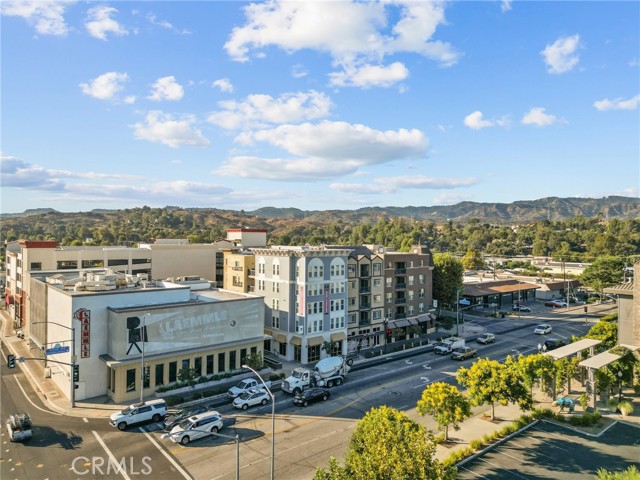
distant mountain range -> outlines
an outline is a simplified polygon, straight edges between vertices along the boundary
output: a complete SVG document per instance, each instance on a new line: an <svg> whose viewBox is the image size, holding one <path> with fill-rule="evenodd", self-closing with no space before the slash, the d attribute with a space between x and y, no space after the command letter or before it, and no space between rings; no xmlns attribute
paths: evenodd
<svg viewBox="0 0 640 480"><path fill-rule="evenodd" d="M625 219L640 218L640 198L632 197L611 196L600 198L569 198L549 197L531 201L518 201L511 203L493 203L463 202L453 205L438 206L376 207L366 207L354 210L318 210L308 211L292 208L265 207L252 211L244 211L241 215L269 219L284 219L313 220L319 222L326 222L338 220L347 221L387 217L405 217L417 220L430 220L436 222L449 221L464 222L472 219L492 223L527 223L545 220L555 221L577 216ZM61 213L49 208L25 210L21 213L0 213L0 219L32 216L50 213ZM184 211L241 213L233 211L210 208L192 208L166 207ZM95 209L88 213L100 214L117 212L119 210Z"/></svg>

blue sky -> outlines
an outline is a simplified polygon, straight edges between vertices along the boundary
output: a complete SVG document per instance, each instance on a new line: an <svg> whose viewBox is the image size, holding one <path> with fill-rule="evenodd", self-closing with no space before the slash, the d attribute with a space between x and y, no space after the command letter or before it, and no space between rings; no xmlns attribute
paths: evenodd
<svg viewBox="0 0 640 480"><path fill-rule="evenodd" d="M354 209L366 206L426 206L464 202L508 202L553 196L568 197L638 196L640 188L640 2L560 2L402 2L297 1L293 2L88 2L2 1L1 6L1 96L2 211L6 213L47 206L62 211L173 206L253 210L264 206L293 207L307 210Z"/></svg>

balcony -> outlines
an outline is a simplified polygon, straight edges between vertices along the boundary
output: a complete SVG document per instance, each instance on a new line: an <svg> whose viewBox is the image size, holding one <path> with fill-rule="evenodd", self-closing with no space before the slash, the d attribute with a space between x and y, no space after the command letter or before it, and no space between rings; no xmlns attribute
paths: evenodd
<svg viewBox="0 0 640 480"><path fill-rule="evenodd" d="M233 266L232 269L234 271L243 271L243 267L237 266Z"/></svg>
<svg viewBox="0 0 640 480"><path fill-rule="evenodd" d="M394 315L394 319L402 319L406 318L406 313L397 313Z"/></svg>
<svg viewBox="0 0 640 480"><path fill-rule="evenodd" d="M399 268L395 268L395 274L406 274L406 269L405 267L401 267Z"/></svg>
<svg viewBox="0 0 640 480"><path fill-rule="evenodd" d="M404 282L399 282L395 284L394 288L397 290L406 289L406 283Z"/></svg>
<svg viewBox="0 0 640 480"><path fill-rule="evenodd" d="M360 287L359 292L361 294L367 294L371 293L371 288L367 286L368 287Z"/></svg>
<svg viewBox="0 0 640 480"><path fill-rule="evenodd" d="M359 307L361 309L370 309L371 307L371 303L367 301L368 302L360 302Z"/></svg>
<svg viewBox="0 0 640 480"><path fill-rule="evenodd" d="M394 302L396 305L405 304L406 304L406 298L396 298Z"/></svg>
<svg viewBox="0 0 640 480"><path fill-rule="evenodd" d="M237 287L243 287L243 282L234 281L232 284L232 286Z"/></svg>

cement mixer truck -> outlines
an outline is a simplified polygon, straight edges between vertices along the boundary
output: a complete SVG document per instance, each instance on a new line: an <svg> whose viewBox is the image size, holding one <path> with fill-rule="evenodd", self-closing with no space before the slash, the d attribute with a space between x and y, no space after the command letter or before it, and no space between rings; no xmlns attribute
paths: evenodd
<svg viewBox="0 0 640 480"><path fill-rule="evenodd" d="M296 395L309 387L325 387L330 388L335 385L340 385L344 380L349 369L347 361L343 357L337 356L332 357L328 357L319 361L312 370L302 367L295 368L290 376L286 378L282 385L282 391Z"/></svg>

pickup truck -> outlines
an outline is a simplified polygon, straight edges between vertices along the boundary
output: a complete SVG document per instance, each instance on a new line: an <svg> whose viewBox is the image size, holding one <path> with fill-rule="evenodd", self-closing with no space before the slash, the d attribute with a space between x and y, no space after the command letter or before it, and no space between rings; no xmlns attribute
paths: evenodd
<svg viewBox="0 0 640 480"><path fill-rule="evenodd" d="M10 440L14 442L26 440L33 436L32 429L32 423L29 414L25 413L13 413L8 417L6 424Z"/></svg>
<svg viewBox="0 0 640 480"><path fill-rule="evenodd" d="M446 355L451 353L454 349L464 347L465 345L465 340L462 338L454 337L450 337L439 342L435 344L434 349L434 353L441 355Z"/></svg>
<svg viewBox="0 0 640 480"><path fill-rule="evenodd" d="M228 390L227 395L230 399L234 399L243 393L248 391L254 388L263 388L264 386L261 381L251 378L247 378L242 380ZM270 380L265 382L267 388L271 389L271 384Z"/></svg>
<svg viewBox="0 0 640 480"><path fill-rule="evenodd" d="M463 360L476 357L477 354L477 350L467 346L465 346L453 350L450 357L454 360Z"/></svg>

